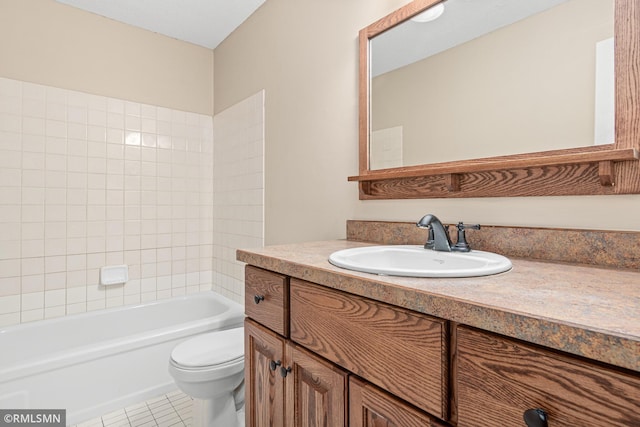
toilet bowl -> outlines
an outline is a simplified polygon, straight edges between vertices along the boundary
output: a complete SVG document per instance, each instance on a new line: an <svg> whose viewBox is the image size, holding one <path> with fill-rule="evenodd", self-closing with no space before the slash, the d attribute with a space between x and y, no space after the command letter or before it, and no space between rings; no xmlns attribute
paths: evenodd
<svg viewBox="0 0 640 427"><path fill-rule="evenodd" d="M169 363L169 372L178 387L185 393L194 398L193 411L193 427L236 427L240 425L236 412L244 404L244 327L202 334L178 344L172 351Z"/></svg>

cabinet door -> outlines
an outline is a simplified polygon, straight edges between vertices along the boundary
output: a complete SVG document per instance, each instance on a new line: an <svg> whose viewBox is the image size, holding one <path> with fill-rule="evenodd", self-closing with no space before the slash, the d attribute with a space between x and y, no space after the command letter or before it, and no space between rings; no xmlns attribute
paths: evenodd
<svg viewBox="0 0 640 427"><path fill-rule="evenodd" d="M616 370L581 359L466 327L459 327L457 331L457 350L458 366L456 380L458 399L458 426L479 427L525 426L523 415L525 411L540 409L546 413L549 427L623 427L640 426L640 375Z"/></svg>
<svg viewBox="0 0 640 427"><path fill-rule="evenodd" d="M347 373L334 365L319 358L299 347L289 343L286 348L287 354L287 364L283 369L283 374L287 374L285 384L287 405L286 412L287 427L346 427Z"/></svg>
<svg viewBox="0 0 640 427"><path fill-rule="evenodd" d="M378 388L372 385L351 377L349 381L349 427L444 427L445 425Z"/></svg>
<svg viewBox="0 0 640 427"><path fill-rule="evenodd" d="M245 323L245 395L246 427L284 427L284 380L280 373L280 368L283 362L284 340L272 332L247 319Z"/></svg>

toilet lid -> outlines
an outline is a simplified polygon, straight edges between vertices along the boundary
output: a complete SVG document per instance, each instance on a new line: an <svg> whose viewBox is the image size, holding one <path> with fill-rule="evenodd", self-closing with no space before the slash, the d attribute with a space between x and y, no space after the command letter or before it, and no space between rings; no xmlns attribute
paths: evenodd
<svg viewBox="0 0 640 427"><path fill-rule="evenodd" d="M241 327L232 329L217 331L199 335L189 339L177 345L173 350L171 354L173 361L182 366L189 367L199 367L224 364L243 357L244 353L244 328Z"/></svg>

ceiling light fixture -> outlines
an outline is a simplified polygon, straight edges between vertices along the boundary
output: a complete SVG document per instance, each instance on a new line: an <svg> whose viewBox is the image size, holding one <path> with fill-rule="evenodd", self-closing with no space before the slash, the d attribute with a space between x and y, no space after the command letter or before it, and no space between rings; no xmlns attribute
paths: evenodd
<svg viewBox="0 0 640 427"><path fill-rule="evenodd" d="M432 21L439 18L443 14L444 10L444 3L438 3L438 4L411 18L411 21L423 23Z"/></svg>

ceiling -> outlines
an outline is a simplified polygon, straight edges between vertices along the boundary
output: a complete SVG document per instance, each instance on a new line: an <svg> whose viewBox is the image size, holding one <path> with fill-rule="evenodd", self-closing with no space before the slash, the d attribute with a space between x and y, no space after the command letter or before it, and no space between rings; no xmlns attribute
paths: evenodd
<svg viewBox="0 0 640 427"><path fill-rule="evenodd" d="M121 22L211 49L216 47L257 9L267 0L56 0L56 1Z"/></svg>

